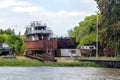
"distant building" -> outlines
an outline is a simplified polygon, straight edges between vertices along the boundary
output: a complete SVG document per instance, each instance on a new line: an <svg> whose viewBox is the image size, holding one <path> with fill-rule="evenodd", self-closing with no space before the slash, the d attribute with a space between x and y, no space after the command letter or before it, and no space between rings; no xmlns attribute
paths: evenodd
<svg viewBox="0 0 120 80"><path fill-rule="evenodd" d="M80 49L59 49L58 52L58 54L56 54L56 57L80 57L81 56Z"/></svg>

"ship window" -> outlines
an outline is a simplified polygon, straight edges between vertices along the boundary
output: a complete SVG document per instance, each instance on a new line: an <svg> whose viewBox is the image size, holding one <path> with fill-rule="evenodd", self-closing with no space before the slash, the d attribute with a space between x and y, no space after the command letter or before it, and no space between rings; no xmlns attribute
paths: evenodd
<svg viewBox="0 0 120 80"><path fill-rule="evenodd" d="M38 30L41 30L41 27L38 27Z"/></svg>
<svg viewBox="0 0 120 80"><path fill-rule="evenodd" d="M45 30L45 28L43 27L39 27L41 26L37 27L37 30Z"/></svg>
<svg viewBox="0 0 120 80"><path fill-rule="evenodd" d="M76 53L76 50L71 50L71 53L74 53L72 54Z"/></svg>
<svg viewBox="0 0 120 80"><path fill-rule="evenodd" d="M48 50L48 54L49 53L52 51Z"/></svg>
<svg viewBox="0 0 120 80"><path fill-rule="evenodd" d="M45 30L45 27L43 27L43 30Z"/></svg>
<svg viewBox="0 0 120 80"><path fill-rule="evenodd" d="M37 27L35 27L35 30L37 30Z"/></svg>
<svg viewBox="0 0 120 80"><path fill-rule="evenodd" d="M88 48L93 49L92 45L91 47Z"/></svg>

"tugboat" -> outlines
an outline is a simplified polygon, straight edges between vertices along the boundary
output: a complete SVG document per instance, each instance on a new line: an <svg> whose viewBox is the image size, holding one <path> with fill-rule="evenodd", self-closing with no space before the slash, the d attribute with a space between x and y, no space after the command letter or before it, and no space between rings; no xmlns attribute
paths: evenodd
<svg viewBox="0 0 120 80"><path fill-rule="evenodd" d="M26 45L25 56L28 57L37 59L41 61L55 61L55 53L57 49L57 40L53 38L52 39L52 34L53 34L52 30L49 29L46 24L40 21L31 21L30 25L27 25L25 33L26 37L25 42Z"/></svg>

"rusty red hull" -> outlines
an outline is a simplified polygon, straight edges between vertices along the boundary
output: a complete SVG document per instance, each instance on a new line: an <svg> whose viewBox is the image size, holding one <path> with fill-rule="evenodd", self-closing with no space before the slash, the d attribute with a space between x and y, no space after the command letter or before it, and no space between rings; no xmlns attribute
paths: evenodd
<svg viewBox="0 0 120 80"><path fill-rule="evenodd" d="M57 50L57 40L37 40L33 41L26 39L25 41L26 47L27 49L32 50L43 50L49 48L47 49Z"/></svg>

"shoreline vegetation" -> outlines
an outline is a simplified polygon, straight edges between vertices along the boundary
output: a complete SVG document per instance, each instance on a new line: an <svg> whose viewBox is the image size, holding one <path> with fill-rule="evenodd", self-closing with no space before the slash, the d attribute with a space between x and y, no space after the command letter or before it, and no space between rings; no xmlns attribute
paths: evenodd
<svg viewBox="0 0 120 80"><path fill-rule="evenodd" d="M0 58L0 66L2 67L6 66L11 67L40 67L44 66L55 67L100 67L100 65L94 64L96 63L88 62L82 62L78 61L68 62L61 61L63 62L42 62L38 60L27 58L23 56L17 56L17 58L15 59L4 59Z"/></svg>

